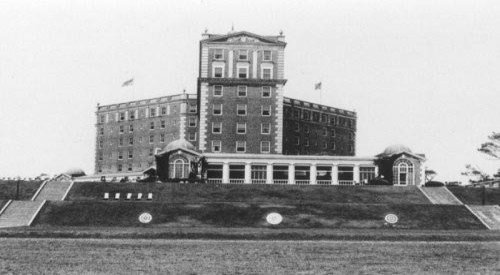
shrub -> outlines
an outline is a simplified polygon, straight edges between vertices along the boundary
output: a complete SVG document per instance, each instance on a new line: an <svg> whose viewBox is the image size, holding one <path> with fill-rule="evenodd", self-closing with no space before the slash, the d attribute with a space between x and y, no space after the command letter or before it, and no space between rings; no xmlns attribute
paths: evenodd
<svg viewBox="0 0 500 275"><path fill-rule="evenodd" d="M394 183L390 182L383 178L374 178L369 181L367 185L387 185L392 186L393 184Z"/></svg>
<svg viewBox="0 0 500 275"><path fill-rule="evenodd" d="M444 183L437 181L430 181L425 183L425 187L440 187L444 186Z"/></svg>

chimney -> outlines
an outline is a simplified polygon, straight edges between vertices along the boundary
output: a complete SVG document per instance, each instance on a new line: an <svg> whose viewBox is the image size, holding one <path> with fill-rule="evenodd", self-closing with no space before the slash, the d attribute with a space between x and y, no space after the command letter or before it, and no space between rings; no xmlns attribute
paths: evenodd
<svg viewBox="0 0 500 275"><path fill-rule="evenodd" d="M204 33L202 35L202 39L208 39L210 36L210 34L208 34L208 29L205 29Z"/></svg>

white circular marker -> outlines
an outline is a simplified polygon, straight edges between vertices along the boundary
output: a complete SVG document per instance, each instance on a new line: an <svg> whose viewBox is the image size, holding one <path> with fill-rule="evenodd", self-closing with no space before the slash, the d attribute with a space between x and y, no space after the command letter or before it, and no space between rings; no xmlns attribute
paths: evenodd
<svg viewBox="0 0 500 275"><path fill-rule="evenodd" d="M149 223L152 221L152 215L150 213L144 212L146 213L142 213L139 217L139 221L144 224L148 224Z"/></svg>
<svg viewBox="0 0 500 275"><path fill-rule="evenodd" d="M269 224L276 225L281 223L283 219L283 218L279 213L273 212L271 213L270 213L266 216L266 220Z"/></svg>
<svg viewBox="0 0 500 275"><path fill-rule="evenodd" d="M398 222L398 217L394 214L388 214L385 216L385 220L387 223L394 224Z"/></svg>

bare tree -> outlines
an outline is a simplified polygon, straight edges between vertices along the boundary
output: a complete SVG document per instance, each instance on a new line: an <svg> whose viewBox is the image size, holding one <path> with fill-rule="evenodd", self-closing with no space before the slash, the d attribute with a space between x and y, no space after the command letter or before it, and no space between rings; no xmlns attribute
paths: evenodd
<svg viewBox="0 0 500 275"><path fill-rule="evenodd" d="M479 182L487 180L490 178L489 175L480 169L471 165L472 164L468 164L464 167L466 167L466 170L463 172L461 174L469 177L471 182Z"/></svg>

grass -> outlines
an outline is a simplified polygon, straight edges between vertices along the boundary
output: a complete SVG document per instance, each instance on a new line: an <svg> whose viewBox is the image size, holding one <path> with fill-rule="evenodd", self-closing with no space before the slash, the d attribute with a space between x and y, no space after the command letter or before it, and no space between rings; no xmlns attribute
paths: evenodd
<svg viewBox="0 0 500 275"><path fill-rule="evenodd" d="M80 182L74 184L66 200L96 200L101 201L105 192L113 194L117 192L122 193L122 197L127 193L153 193L153 201L161 202L180 203L190 202L194 203L201 202L264 202L285 203L308 202L344 203L389 204L426 204L430 203L422 193L415 187L371 186L302 186L292 185L288 186L278 185L228 185L163 183L106 183Z"/></svg>
<svg viewBox="0 0 500 275"><path fill-rule="evenodd" d="M32 198L32 197L40 186L43 181L19 181L19 200L28 200ZM5 200L16 199L17 181L11 180L13 181L0 180L0 200Z"/></svg>
<svg viewBox="0 0 500 275"><path fill-rule="evenodd" d="M55 273L116 274L143 273L168 274L322 274L383 273L396 274L475 273L492 274L500 271L498 264L500 248L497 243L473 242L362 242L340 241L234 241L188 240L144 240L114 239L110 240L82 239L1 239L2 247L0 251L0 268L3 273L51 274Z"/></svg>
<svg viewBox="0 0 500 275"><path fill-rule="evenodd" d="M147 212L152 213L153 221L147 226L172 227L230 227L281 228L388 228L383 218L389 213L395 213L399 218L399 222L392 227L399 229L484 229L484 227L464 206L458 205L374 204L328 204L324 203L286 204L218 203L178 204L172 203L118 202L73 201L48 202L35 221L35 224L58 226L142 226L138 219L140 213ZM284 218L280 225L272 226L265 221L265 216L271 212L279 212Z"/></svg>
<svg viewBox="0 0 500 275"><path fill-rule="evenodd" d="M0 211L4 205L9 201L7 200L0 200Z"/></svg>
<svg viewBox="0 0 500 275"><path fill-rule="evenodd" d="M464 187L456 186L447 187L455 196L465 204L476 205L481 205L483 196L483 188ZM485 202L486 205L500 205L500 188L484 188Z"/></svg>

